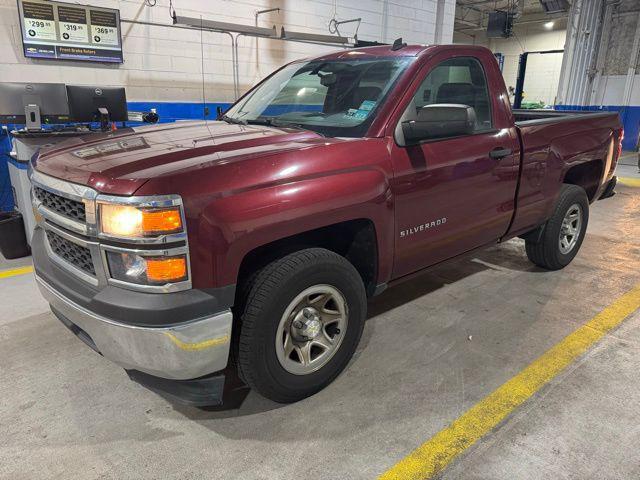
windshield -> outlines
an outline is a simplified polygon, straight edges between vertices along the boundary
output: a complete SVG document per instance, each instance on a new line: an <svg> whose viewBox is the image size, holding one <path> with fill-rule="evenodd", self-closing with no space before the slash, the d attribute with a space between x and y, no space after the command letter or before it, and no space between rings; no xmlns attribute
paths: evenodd
<svg viewBox="0 0 640 480"><path fill-rule="evenodd" d="M325 135L336 136L363 136L391 87L404 69L412 61L413 57L396 57L392 58L369 60L319 60L288 65L270 77L232 107L223 118L228 122L295 127L309 129Z"/></svg>

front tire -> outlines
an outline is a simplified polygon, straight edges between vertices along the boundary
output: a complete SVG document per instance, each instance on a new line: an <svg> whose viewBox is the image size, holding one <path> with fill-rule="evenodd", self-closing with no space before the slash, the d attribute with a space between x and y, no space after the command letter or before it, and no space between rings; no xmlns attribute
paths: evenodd
<svg viewBox="0 0 640 480"><path fill-rule="evenodd" d="M580 248L585 235L589 217L589 201L583 188L573 185L566 184L561 187L560 194L553 215L542 227L542 233L540 237L526 240L525 245L527 256L534 264L549 270L558 270L564 268L573 260Z"/></svg>
<svg viewBox="0 0 640 480"><path fill-rule="evenodd" d="M325 249L311 248L292 253L272 262L253 275L244 289L243 301L239 309L240 319L237 355L239 374L248 385L264 396L277 402L286 403L297 401L312 395L331 383L345 367L355 352L363 330L366 312L366 295L362 279L352 264L340 255Z"/></svg>

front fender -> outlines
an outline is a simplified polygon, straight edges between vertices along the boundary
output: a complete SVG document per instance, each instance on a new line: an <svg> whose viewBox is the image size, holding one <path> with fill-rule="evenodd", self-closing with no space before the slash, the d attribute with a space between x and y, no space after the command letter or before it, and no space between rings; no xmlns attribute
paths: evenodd
<svg viewBox="0 0 640 480"><path fill-rule="evenodd" d="M206 255L213 250L214 278L216 286L236 283L240 266L244 257L255 248L295 235L349 220L368 219L373 222L378 239L378 279L385 282L390 274L393 233L393 211L387 177L382 170L375 168L358 168L280 184L235 192L231 195L214 198L204 209L200 218L199 233L208 233L198 241L199 252ZM191 259L200 257L196 251ZM209 243L213 246L211 250L205 246Z"/></svg>

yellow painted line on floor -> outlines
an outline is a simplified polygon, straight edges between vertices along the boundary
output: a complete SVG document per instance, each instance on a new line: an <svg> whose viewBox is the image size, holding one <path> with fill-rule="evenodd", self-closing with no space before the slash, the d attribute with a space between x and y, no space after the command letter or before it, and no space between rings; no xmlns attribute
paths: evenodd
<svg viewBox="0 0 640 480"><path fill-rule="evenodd" d="M546 352L514 377L509 380L470 409L379 477L382 480L427 480L438 474L455 458L493 429L510 414L597 342L611 330L620 325L622 321L640 307L640 285L638 285Z"/></svg>
<svg viewBox="0 0 640 480"><path fill-rule="evenodd" d="M18 268L13 269L5 270L0 271L0 279L5 278L26 274L33 272L33 266L27 266Z"/></svg>
<svg viewBox="0 0 640 480"><path fill-rule="evenodd" d="M622 184L627 186L636 187L640 187L640 178L624 177L618 177L618 181Z"/></svg>

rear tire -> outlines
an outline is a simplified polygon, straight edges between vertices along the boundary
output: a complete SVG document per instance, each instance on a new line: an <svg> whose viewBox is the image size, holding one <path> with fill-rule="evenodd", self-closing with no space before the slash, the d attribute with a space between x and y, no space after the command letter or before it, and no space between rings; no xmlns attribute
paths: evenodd
<svg viewBox="0 0 640 480"><path fill-rule="evenodd" d="M561 188L560 194L553 215L542 227L542 233L538 238L525 240L526 253L530 261L543 268L550 270L558 270L563 268L571 262L581 247L586 231L589 215L589 203L585 190L578 186L565 184Z"/></svg>
<svg viewBox="0 0 640 480"><path fill-rule="evenodd" d="M282 403L294 402L314 394L332 382L345 367L355 352L363 330L366 312L366 294L362 279L351 263L336 253L320 248L311 248L292 253L270 263L253 275L244 287L243 301L238 310L240 318L237 352L237 360L240 377L251 387L267 398Z"/></svg>

